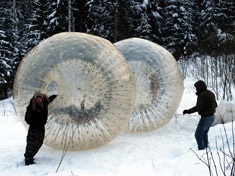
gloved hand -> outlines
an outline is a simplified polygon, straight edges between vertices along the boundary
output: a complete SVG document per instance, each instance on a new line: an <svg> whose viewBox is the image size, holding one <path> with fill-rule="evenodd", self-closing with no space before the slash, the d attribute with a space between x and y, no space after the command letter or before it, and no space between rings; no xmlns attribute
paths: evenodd
<svg viewBox="0 0 235 176"><path fill-rule="evenodd" d="M188 110L184 110L183 113L184 114L188 114Z"/></svg>
<svg viewBox="0 0 235 176"><path fill-rule="evenodd" d="M58 95L53 95L49 97L50 102L52 102L57 96Z"/></svg>
<svg viewBox="0 0 235 176"><path fill-rule="evenodd" d="M57 95L54 95L50 96L52 99L54 99L58 96Z"/></svg>

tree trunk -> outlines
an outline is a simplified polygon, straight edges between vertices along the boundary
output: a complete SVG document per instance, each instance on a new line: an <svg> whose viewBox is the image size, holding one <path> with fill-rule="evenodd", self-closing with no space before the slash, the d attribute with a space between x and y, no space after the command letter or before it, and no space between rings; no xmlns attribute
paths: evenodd
<svg viewBox="0 0 235 176"><path fill-rule="evenodd" d="M72 8L72 4L71 0L68 0L68 32L71 32L72 31L73 21L73 15Z"/></svg>
<svg viewBox="0 0 235 176"><path fill-rule="evenodd" d="M118 34L118 30L119 16L119 5L118 0L116 0L115 5L114 18L114 22L113 37L113 43L117 42Z"/></svg>

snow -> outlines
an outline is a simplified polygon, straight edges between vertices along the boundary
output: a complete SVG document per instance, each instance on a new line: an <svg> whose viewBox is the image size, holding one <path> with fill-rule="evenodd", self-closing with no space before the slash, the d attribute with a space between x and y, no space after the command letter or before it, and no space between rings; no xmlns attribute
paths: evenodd
<svg viewBox="0 0 235 176"><path fill-rule="evenodd" d="M44 145L42 147L35 158L36 165L24 166L24 159L23 155L25 150L27 132L22 123L15 113L14 107L12 103L12 98L6 100L0 101L0 162L0 175L9 176L17 175L22 176L89 176L154 176L158 175L163 176L209 176L209 171L206 165L200 161L196 154L201 157L205 157L206 150L198 151L194 137L194 133L199 117L196 113L191 115L182 115L183 110L195 105L196 99L193 86L195 80L189 79L184 80L185 88L183 98L174 118L165 126L159 129L149 133L133 134L121 134L109 143L96 149L63 153L63 151L50 148ZM212 127L209 133L210 146L216 160L216 143L222 147L223 143L218 141L223 133L223 125L217 125ZM224 125L227 130L228 137L231 141L232 131L232 123L228 123ZM64 155L61 165L59 163Z"/></svg>
<svg viewBox="0 0 235 176"><path fill-rule="evenodd" d="M148 0L143 0L143 5L147 6L148 4Z"/></svg>

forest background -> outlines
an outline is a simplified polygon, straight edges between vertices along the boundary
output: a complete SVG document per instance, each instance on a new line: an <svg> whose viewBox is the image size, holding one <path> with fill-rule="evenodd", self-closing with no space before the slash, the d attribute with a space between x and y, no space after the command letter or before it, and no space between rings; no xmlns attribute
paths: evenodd
<svg viewBox="0 0 235 176"><path fill-rule="evenodd" d="M231 93L235 83L235 0L0 0L0 100L12 96L12 92L14 79L19 63L27 53L41 41L57 33L64 32L81 32L96 35L104 38L114 43L121 40L133 37L137 37L146 39L156 43L164 47L171 52L179 64L183 77L186 78L189 74L199 79L203 79L215 92L218 99L234 100Z"/></svg>

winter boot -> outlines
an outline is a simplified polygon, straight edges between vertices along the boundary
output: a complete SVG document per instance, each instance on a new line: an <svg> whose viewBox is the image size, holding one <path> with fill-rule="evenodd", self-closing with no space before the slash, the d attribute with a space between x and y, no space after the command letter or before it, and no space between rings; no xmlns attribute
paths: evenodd
<svg viewBox="0 0 235 176"><path fill-rule="evenodd" d="M25 164L26 166L30 165L35 164L34 161L34 159L32 158L25 158Z"/></svg>

